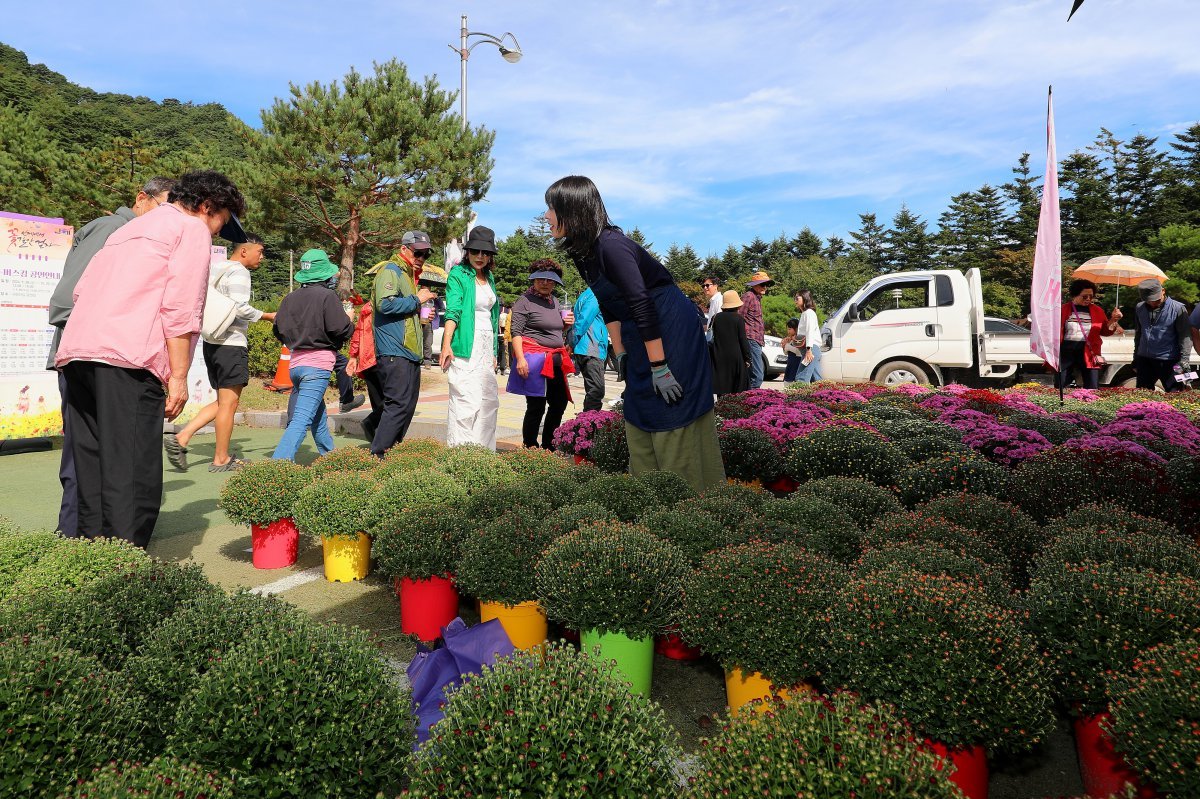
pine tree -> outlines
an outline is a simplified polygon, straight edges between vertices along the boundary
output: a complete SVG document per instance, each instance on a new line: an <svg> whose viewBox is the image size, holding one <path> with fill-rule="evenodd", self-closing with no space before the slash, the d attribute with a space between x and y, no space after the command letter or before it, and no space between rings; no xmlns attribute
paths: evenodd
<svg viewBox="0 0 1200 799"><path fill-rule="evenodd" d="M1170 156L1173 177L1166 190L1167 200L1178 222L1196 225L1200 225L1200 123L1195 123L1182 133L1177 133L1170 147L1175 152Z"/></svg>
<svg viewBox="0 0 1200 799"><path fill-rule="evenodd" d="M790 255L795 258L802 259L822 254L823 247L821 238L810 228L806 226L788 242L788 250Z"/></svg>
<svg viewBox="0 0 1200 799"><path fill-rule="evenodd" d="M768 244L760 237L756 236L753 241L748 244L742 246L742 257L748 268L754 271L765 270L767 267L767 258Z"/></svg>
<svg viewBox="0 0 1200 799"><path fill-rule="evenodd" d="M934 239L927 229L927 223L912 213L903 203L892 222L892 228L884 235L887 247L888 267L890 271L902 271L935 268L935 256Z"/></svg>
<svg viewBox="0 0 1200 799"><path fill-rule="evenodd" d="M821 254L831 264L848 254L849 250L847 244L842 238L835 235L830 235L826 241L826 244Z"/></svg>
<svg viewBox="0 0 1200 799"><path fill-rule="evenodd" d="M641 246L653 257L661 263L662 259L653 249L653 244L647 241L645 235L639 228L635 226L632 231L627 234L629 238Z"/></svg>
<svg viewBox="0 0 1200 799"><path fill-rule="evenodd" d="M886 250L886 229L878 223L874 213L868 214L859 214L861 224L859 229L849 234L852 241L850 251L877 273L887 272L888 268L888 260Z"/></svg>
<svg viewBox="0 0 1200 799"><path fill-rule="evenodd" d="M339 83L291 86L289 99L279 99L262 113L263 132L242 127L252 166L250 193L262 200L266 221L283 219L306 239L335 243L341 270L339 289L344 295L351 289L356 255L365 246L398 247L404 230L416 228L427 231L435 242L445 241L461 216L463 202L475 203L484 197L490 185L492 133L480 128L462 129L462 120L452 112L453 94L440 90L435 78L427 77L422 84L410 79L405 65L393 60L374 66L374 75L364 77L352 69Z"/></svg>
<svg viewBox="0 0 1200 799"><path fill-rule="evenodd" d="M986 184L975 192L966 192L952 197L950 206L939 218L938 243L942 261L949 267L964 270L979 268L985 272L995 260L997 251L1006 243L1003 232L1004 218L1002 198L995 188Z"/></svg>
<svg viewBox="0 0 1200 799"><path fill-rule="evenodd" d="M1153 233L1171 222L1176 215L1164 201L1163 190L1169 181L1172 171L1172 166L1166 154L1156 149L1157 139L1138 134L1131 139L1124 149L1126 167L1122 181L1118 183L1117 190L1126 200L1130 222L1119 245L1122 252L1128 252L1134 246L1146 242Z"/></svg>
<svg viewBox="0 0 1200 799"><path fill-rule="evenodd" d="M1060 204L1064 261L1079 263L1096 256L1117 253L1120 213L1109 176L1103 168L1100 158L1077 150L1061 163L1059 180L1063 193Z"/></svg>
<svg viewBox="0 0 1200 799"><path fill-rule="evenodd" d="M663 264L671 274L676 282L689 281L695 281L700 277L701 261L689 243L681 247L673 243L669 249Z"/></svg>
<svg viewBox="0 0 1200 799"><path fill-rule="evenodd" d="M1040 213L1040 191L1038 186L1039 176L1033 176L1029 165L1030 153L1026 152L1019 157L1018 164L1012 170L1014 177L1011 181L1002 185L1001 190L1009 205L1009 213L1003 226L1003 232L1009 246L1016 249L1023 248L1035 243Z"/></svg>

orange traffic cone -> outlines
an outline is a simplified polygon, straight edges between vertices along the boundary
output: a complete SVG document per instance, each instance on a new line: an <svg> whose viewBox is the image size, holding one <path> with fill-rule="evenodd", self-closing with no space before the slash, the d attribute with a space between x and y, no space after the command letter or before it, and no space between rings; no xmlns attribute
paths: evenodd
<svg viewBox="0 0 1200 799"><path fill-rule="evenodd" d="M289 349L285 346L282 346L280 355L274 380L270 383L265 383L264 387L268 390L284 393L290 392L293 388L293 384L290 378L290 361L291 357Z"/></svg>

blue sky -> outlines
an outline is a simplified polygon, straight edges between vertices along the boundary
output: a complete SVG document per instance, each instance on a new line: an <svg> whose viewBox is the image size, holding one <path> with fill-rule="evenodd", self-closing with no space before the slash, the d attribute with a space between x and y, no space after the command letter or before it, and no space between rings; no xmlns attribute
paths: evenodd
<svg viewBox="0 0 1200 799"><path fill-rule="evenodd" d="M338 80L351 66L370 72L372 62L399 57L415 76L436 74L444 88L458 89L458 16L466 12L472 30L516 35L526 56L515 66L502 60L495 48L481 44L470 59L470 120L497 131L492 191L478 210L481 221L504 235L544 211L543 189L564 174L587 174L596 181L617 224L641 228L661 253L673 242L691 242L701 254L809 226L825 237L857 228L859 212L874 212L887 223L903 202L933 226L952 194L1007 180L1019 154L1029 150L1039 175L1044 164L1045 92L1054 83L1059 156L1086 146L1103 125L1124 139L1140 132L1165 139L1200 119L1199 3L1195 0L1088 0L1068 25L1069 0L806 0L802 2L623 0L562 2L361 0L344 5L306 0L99 3L65 0L51 13L33 3L9 5L0 38L76 82L99 90L200 102L217 101L256 126L259 111L295 83Z"/></svg>

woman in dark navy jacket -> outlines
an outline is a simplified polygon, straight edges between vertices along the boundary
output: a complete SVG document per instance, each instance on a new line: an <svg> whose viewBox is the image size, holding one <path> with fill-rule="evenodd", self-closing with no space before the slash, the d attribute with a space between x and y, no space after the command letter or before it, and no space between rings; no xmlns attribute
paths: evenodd
<svg viewBox="0 0 1200 799"><path fill-rule="evenodd" d="M625 378L624 408L632 474L659 469L679 473L698 491L725 481L716 431L711 366L701 313L675 284L669 272L650 254L611 223L596 185L584 176L566 176L550 186L545 195L550 230L592 288L608 328L620 379Z"/></svg>

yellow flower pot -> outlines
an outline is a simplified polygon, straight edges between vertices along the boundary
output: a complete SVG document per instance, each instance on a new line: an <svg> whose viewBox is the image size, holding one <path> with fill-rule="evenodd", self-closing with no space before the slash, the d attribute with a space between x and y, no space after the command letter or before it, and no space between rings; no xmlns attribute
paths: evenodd
<svg viewBox="0 0 1200 799"><path fill-rule="evenodd" d="M812 690L809 686L803 683L790 688L779 688L759 673L744 674L740 668L726 669L726 681L727 702L733 716L737 715L740 708L751 702L760 701L756 712L762 712L770 706L762 701L775 696L785 700L794 692Z"/></svg>
<svg viewBox="0 0 1200 799"><path fill-rule="evenodd" d="M326 580L333 582L347 582L359 580L365 577L369 571L371 540L365 533L359 533L357 539L350 539L339 537L322 537L324 568Z"/></svg>
<svg viewBox="0 0 1200 799"><path fill-rule="evenodd" d="M497 618L516 649L527 650L545 643L547 632L547 616L536 601L526 601L513 606L505 605L497 602L481 601L480 606L481 623Z"/></svg>

